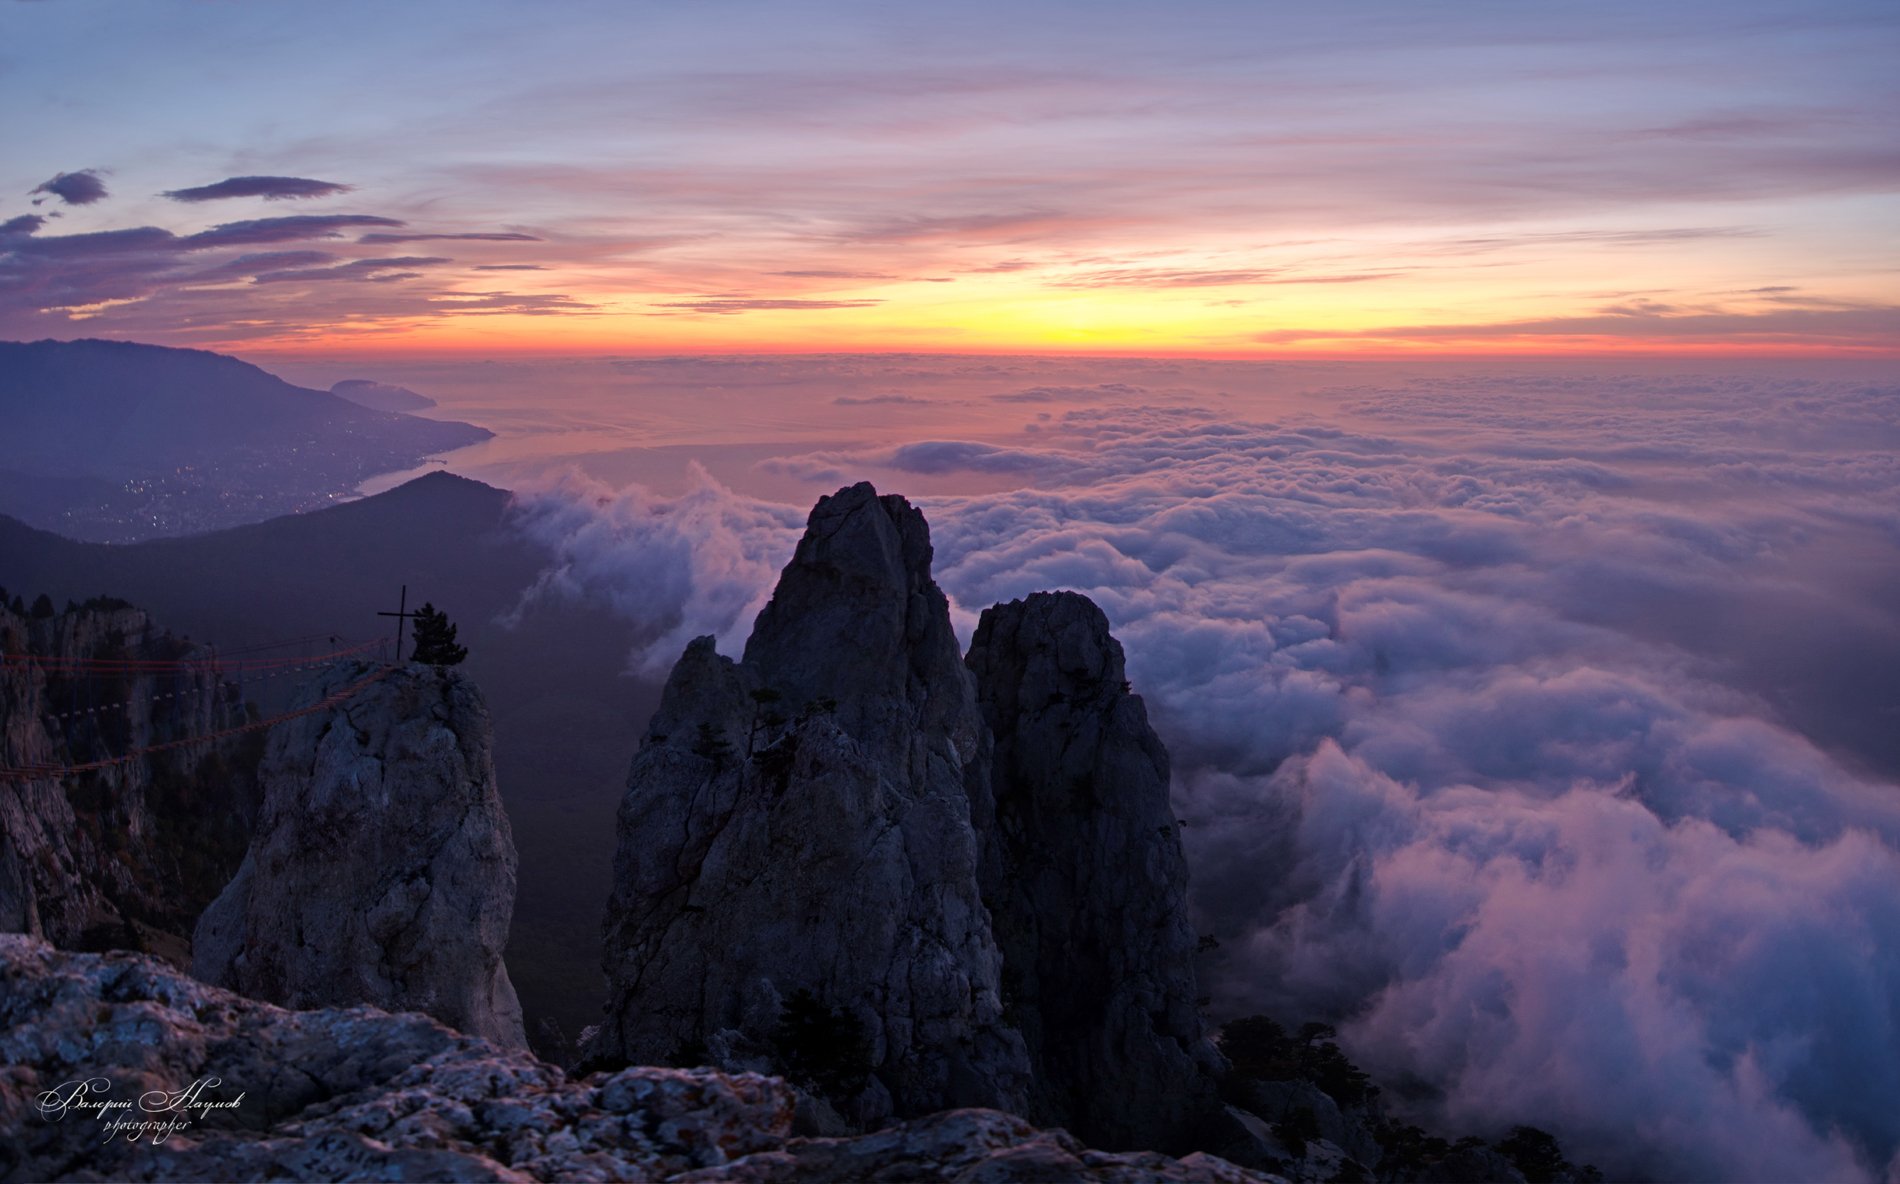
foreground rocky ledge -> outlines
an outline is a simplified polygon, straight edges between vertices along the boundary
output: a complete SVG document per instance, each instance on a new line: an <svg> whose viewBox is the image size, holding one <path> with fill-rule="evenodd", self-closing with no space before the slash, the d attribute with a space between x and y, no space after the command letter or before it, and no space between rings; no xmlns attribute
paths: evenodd
<svg viewBox="0 0 1900 1184"><path fill-rule="evenodd" d="M455 1032L423 1016L356 1008L292 1012L198 983L150 956L69 954L34 938L6 934L0 944L0 1179L141 1180L576 1180L1269 1181L1274 1179L1201 1154L1176 1160L1152 1154L1090 1151L1064 1132L1041 1130L998 1110L955 1109L853 1138L793 1138L794 1091L777 1077L636 1067L577 1080L527 1054ZM151 1126L112 1129L114 1123L169 1123L177 1128L153 1146Z"/></svg>

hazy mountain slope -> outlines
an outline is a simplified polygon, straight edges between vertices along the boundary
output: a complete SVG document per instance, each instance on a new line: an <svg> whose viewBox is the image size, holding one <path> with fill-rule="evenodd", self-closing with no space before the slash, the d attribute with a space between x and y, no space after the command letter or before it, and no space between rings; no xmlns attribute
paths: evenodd
<svg viewBox="0 0 1900 1184"><path fill-rule="evenodd" d="M350 379L337 382L329 388L331 393L358 405L378 410L396 412L410 412L423 410L436 406L436 401L404 387L363 379Z"/></svg>
<svg viewBox="0 0 1900 1184"><path fill-rule="evenodd" d="M507 955L533 1034L537 1016L553 1016L571 1034L596 1019L604 988L598 968L599 921L609 882L615 808L636 731L657 704L657 690L620 675L631 640L625 622L583 608L537 609L512 631L495 623L541 569L543 554L505 529L508 493L471 481L436 473L377 496L331 509L198 536L122 546L76 543L0 516L0 584L31 597L44 590L60 602L110 592L134 601L177 630L227 648L317 633L366 639L389 629L378 610L395 608L399 586L408 583L410 608L427 598L451 615L471 653L466 668L484 690L494 717L497 776L515 831L521 870L513 936Z"/></svg>
<svg viewBox="0 0 1900 1184"><path fill-rule="evenodd" d="M213 353L111 341L0 342L0 420L10 444L0 464L0 507L71 536L117 541L202 530L324 505L373 474L411 466L427 456L489 438L484 428L375 410L326 392L296 387L251 364Z"/></svg>

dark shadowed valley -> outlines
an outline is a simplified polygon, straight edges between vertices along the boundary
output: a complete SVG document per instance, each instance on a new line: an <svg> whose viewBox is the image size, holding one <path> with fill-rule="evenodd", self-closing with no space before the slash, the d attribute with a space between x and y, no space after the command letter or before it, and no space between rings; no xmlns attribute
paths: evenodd
<svg viewBox="0 0 1900 1184"><path fill-rule="evenodd" d="M624 675L632 630L609 612L571 603L531 608L512 626L501 625L547 562L547 555L508 528L506 492L441 474L423 478L390 493L328 510L187 538L117 546L73 542L0 518L0 585L64 601L88 599L108 587L195 641L231 650L291 638L310 638L308 652L323 653L329 638L359 639L388 633L378 611L396 608L399 587L409 585L412 605L427 596L455 618L471 654L467 668L487 691L495 716L497 771L525 866L510 953L516 981L530 1016L551 1018L571 1037L598 1017L598 929L612 851L611 820L637 729L657 700L657 688ZM262 682L249 690L277 705L296 687Z"/></svg>

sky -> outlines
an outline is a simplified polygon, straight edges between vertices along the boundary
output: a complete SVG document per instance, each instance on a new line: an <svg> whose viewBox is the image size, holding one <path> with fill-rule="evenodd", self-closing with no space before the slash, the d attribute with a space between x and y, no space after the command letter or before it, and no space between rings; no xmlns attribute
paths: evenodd
<svg viewBox="0 0 1900 1184"><path fill-rule="evenodd" d="M446 464L517 491L518 528L547 546L550 567L521 603L580 596L617 607L644 641L628 669L658 679L693 635L736 652L817 495L862 478L919 501L962 635L986 605L1045 588L1084 591L1106 611L1173 759L1197 920L1223 944L1204 969L1219 1013L1336 1018L1348 1051L1385 1081L1430 1084L1405 1112L1451 1134L1547 1126L1581 1157L1653 1179L1900 1179L1900 580L1900 6L1877 2L1067 3L273 4L0 0L0 338L109 336L229 350L308 386L361 377L407 384L499 435Z"/></svg>
<svg viewBox="0 0 1900 1184"><path fill-rule="evenodd" d="M1231 356L1514 353L1800 355L1900 352L1899 9L1881 0L1691 3L1055 3L445 3L284 5L8 0L0 9L0 92L10 123L0 170L0 336L108 336L281 355L893 350Z"/></svg>

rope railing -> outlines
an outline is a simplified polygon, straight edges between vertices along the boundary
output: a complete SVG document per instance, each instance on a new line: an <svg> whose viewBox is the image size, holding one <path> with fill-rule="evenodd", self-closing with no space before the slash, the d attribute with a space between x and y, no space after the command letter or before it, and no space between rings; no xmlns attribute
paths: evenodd
<svg viewBox="0 0 1900 1184"><path fill-rule="evenodd" d="M202 672L241 674L307 664L313 661L328 661L365 653L388 644L388 638L358 643L314 658L306 655L290 655L266 658L229 656L214 651L200 655L173 659L129 658L102 659L54 656L25 653L0 653L0 666L30 667L52 673L133 673Z"/></svg>
<svg viewBox="0 0 1900 1184"><path fill-rule="evenodd" d="M0 766L0 781L13 781L55 779L78 774L97 771L129 763L150 755L202 743L208 743L272 727L280 723L328 709L349 699L401 668L388 664L380 666L367 676L341 688L315 703L215 732L143 746L118 756L69 765Z"/></svg>
<svg viewBox="0 0 1900 1184"><path fill-rule="evenodd" d="M191 697L204 692L193 690L155 693L143 698L133 698L109 703L90 705L61 712L43 712L40 718L58 723L88 717L96 717L123 710L128 712L162 702ZM247 688L270 680L321 668L336 660L333 655L318 659L313 659L298 664L251 674L244 681Z"/></svg>

